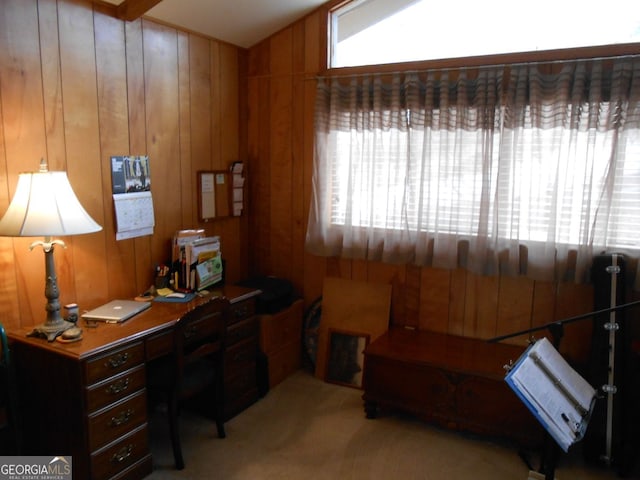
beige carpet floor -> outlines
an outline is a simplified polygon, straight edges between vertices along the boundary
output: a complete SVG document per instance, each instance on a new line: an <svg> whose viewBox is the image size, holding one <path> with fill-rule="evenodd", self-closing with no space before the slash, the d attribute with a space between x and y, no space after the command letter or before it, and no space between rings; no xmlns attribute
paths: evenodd
<svg viewBox="0 0 640 480"><path fill-rule="evenodd" d="M155 469L149 480L194 479L257 480L267 479L282 480L350 480L381 479L462 480L529 479L529 469L514 447L507 444L437 428L405 415L389 414L374 420L367 420L364 415L360 390L324 382L303 371L299 371L274 388L262 399L226 424L227 439L217 439L214 423L184 409L181 415L183 445L186 467L182 472L174 469L166 420L159 411L151 417L151 445ZM602 480L619 478L611 468L584 466L579 450L573 450L562 456L555 477L560 480ZM532 456L536 468L538 460Z"/></svg>

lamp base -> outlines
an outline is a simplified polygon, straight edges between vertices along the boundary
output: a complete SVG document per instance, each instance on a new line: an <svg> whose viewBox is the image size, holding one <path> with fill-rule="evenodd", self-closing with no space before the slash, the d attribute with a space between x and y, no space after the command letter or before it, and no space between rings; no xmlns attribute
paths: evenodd
<svg viewBox="0 0 640 480"><path fill-rule="evenodd" d="M27 335L33 337L37 337L46 338L49 342L53 342L55 339L65 331L71 328L77 326L73 323L65 320L58 320L60 321L45 323L35 326L32 332Z"/></svg>

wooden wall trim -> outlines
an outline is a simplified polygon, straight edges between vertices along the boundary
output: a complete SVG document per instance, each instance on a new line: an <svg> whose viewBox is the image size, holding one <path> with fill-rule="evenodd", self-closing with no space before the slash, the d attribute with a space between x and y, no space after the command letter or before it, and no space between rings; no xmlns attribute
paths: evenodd
<svg viewBox="0 0 640 480"><path fill-rule="evenodd" d="M139 18L156 5L163 0L125 0L117 6L116 12L117 18L126 21L132 21Z"/></svg>

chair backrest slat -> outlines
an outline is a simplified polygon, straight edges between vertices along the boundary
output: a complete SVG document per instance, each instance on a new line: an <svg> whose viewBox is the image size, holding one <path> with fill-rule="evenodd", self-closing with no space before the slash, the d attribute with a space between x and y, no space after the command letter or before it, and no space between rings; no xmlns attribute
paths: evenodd
<svg viewBox="0 0 640 480"><path fill-rule="evenodd" d="M178 382L182 380L183 369L204 357L213 357L220 365L224 354L224 340L226 328L226 317L229 310L229 301L222 298L215 298L198 306L181 317L176 324L175 331L175 350L177 365Z"/></svg>

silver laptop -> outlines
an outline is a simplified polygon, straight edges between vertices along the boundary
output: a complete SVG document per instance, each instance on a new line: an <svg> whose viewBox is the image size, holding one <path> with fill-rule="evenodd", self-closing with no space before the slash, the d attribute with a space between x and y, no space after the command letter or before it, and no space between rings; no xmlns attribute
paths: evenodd
<svg viewBox="0 0 640 480"><path fill-rule="evenodd" d="M143 302L132 300L113 300L99 307L84 313L80 316L86 320L93 321L103 321L107 323L120 323L151 307L151 302Z"/></svg>

